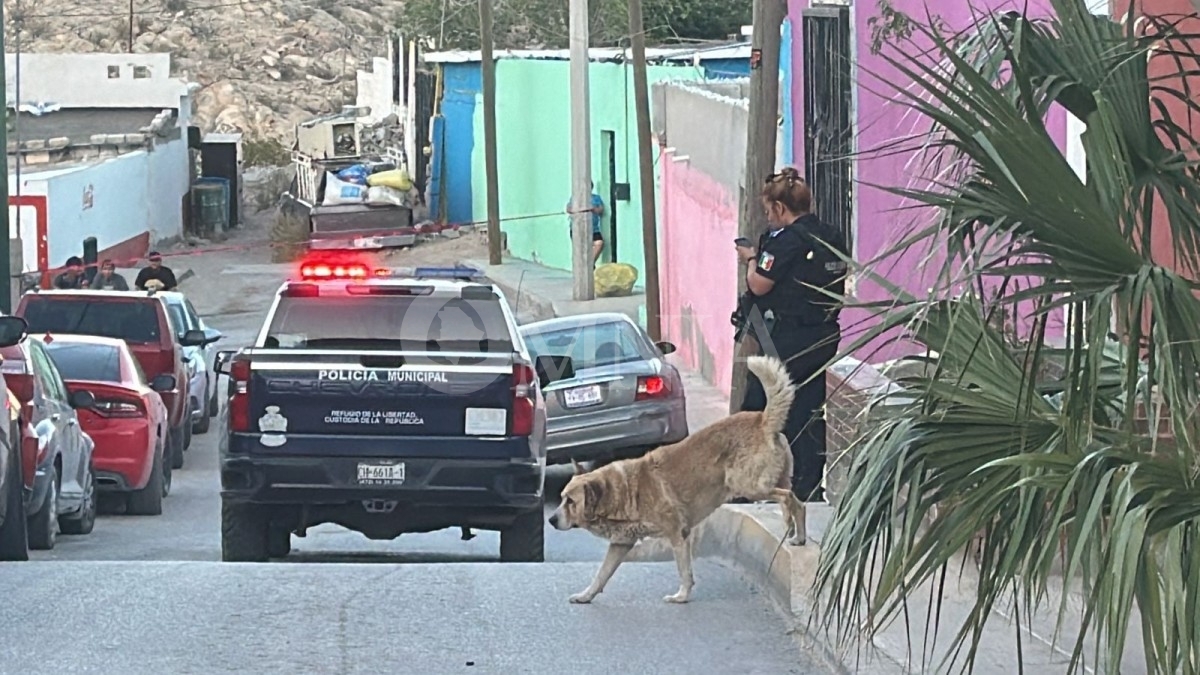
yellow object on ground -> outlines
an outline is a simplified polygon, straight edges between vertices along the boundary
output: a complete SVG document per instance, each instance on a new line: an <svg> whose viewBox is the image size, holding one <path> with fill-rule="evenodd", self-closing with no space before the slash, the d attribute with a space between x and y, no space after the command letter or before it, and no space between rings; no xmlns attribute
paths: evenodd
<svg viewBox="0 0 1200 675"><path fill-rule="evenodd" d="M596 297L613 297L628 296L633 294L633 289L638 279L638 269L626 263L605 263L597 267L594 273L594 288Z"/></svg>

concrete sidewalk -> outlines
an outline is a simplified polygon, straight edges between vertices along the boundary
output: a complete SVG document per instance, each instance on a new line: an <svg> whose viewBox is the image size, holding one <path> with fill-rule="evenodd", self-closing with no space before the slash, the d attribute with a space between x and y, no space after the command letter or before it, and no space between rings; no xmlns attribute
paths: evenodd
<svg viewBox="0 0 1200 675"><path fill-rule="evenodd" d="M819 610L811 592L821 548L834 517L833 506L813 504L808 507L808 545L801 547L780 546L786 528L775 504L724 505L697 530L696 555L720 559L735 568L773 599L796 636L806 647L840 671L880 674L938 672L948 654L951 640L973 611L976 579L973 562L951 566L940 594L942 607L930 606L936 591L931 583L911 593L907 613L868 643L841 640L821 630L816 615ZM480 269L507 294L523 322L591 312L623 312L641 321L644 314L644 295L579 302L571 299L571 274L524 261L510 260L497 267L478 260L465 260L461 263ZM1065 672L1078 623L1078 616L1068 616L1061 633L1068 642L1054 645L1055 616L1043 614L1014 625L1006 608L999 608L988 623L976 659L975 674L998 675L1016 672L1018 660L1024 663L1024 672L1035 675ZM690 428L697 430L727 416L728 399L697 374L675 362L684 375ZM1135 616L1130 642L1120 669L1124 672L1138 672L1145 668ZM662 561L673 559L665 542L654 540L641 543L631 555L631 560ZM940 613L936 634L925 626L931 611ZM1062 588L1052 589L1046 607L1057 608ZM962 653L954 664L961 669Z"/></svg>

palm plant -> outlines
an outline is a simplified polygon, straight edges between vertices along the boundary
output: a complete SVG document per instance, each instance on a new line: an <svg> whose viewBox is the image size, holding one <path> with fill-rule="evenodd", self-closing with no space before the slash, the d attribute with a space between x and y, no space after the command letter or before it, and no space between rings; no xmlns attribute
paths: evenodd
<svg viewBox="0 0 1200 675"><path fill-rule="evenodd" d="M1052 14L1044 20L1013 14L980 18L967 32L951 36L935 21L921 23L905 17L905 36L883 50L883 57L915 84L894 87L912 111L932 121L928 183L893 192L937 211L937 221L906 239L901 246L935 245L945 252L940 288L927 300L894 289L895 300L877 307L879 322L844 351L885 339L913 340L929 349L901 383L905 395L877 400L867 412L874 421L855 443L848 487L824 542L815 585L825 629L872 634L899 617L915 588L942 580L969 542L978 541L975 609L958 628L948 662L970 669L991 610L1011 604L1027 618L1055 603L1061 626L1068 607L1050 600L1056 574L1081 589L1082 625L1073 636L1072 672L1091 659L1111 673L1118 669L1131 627L1140 629L1148 673L1200 673L1200 428L1194 414L1200 401L1200 302L1195 295L1200 258L1200 175L1192 135L1156 109L1165 95L1196 108L1180 79L1159 80L1147 72L1150 51L1171 56L1184 74L1198 70L1199 58L1181 43L1142 38L1109 19L1091 15L1082 0L1051 0ZM1046 131L1046 112L1056 102L1085 123L1086 178L1081 180ZM1058 343L1048 338L1050 315L1064 310L1073 329ZM1156 230L1170 231L1171 260L1157 259L1149 244ZM1015 318L1020 340L1003 336L992 319L1001 311ZM1172 433L1146 433L1158 428L1161 415Z"/></svg>

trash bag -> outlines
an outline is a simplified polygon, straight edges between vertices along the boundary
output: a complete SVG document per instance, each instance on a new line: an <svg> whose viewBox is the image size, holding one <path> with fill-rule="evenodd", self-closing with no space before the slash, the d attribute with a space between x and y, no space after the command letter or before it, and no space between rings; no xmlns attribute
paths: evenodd
<svg viewBox="0 0 1200 675"><path fill-rule="evenodd" d="M375 206L408 206L408 195L404 192L388 186L380 185L368 188L366 201L368 205Z"/></svg>
<svg viewBox="0 0 1200 675"><path fill-rule="evenodd" d="M633 294L633 290L638 278L638 272L636 268L626 263L606 263L598 266L594 273L594 287L595 295L599 297L613 297L628 296Z"/></svg>
<svg viewBox="0 0 1200 675"><path fill-rule="evenodd" d="M407 171L403 169L394 169L369 175L366 180L368 185L372 187L383 186L394 188L403 192L407 192L413 185L412 181Z"/></svg>
<svg viewBox="0 0 1200 675"><path fill-rule="evenodd" d="M367 187L342 180L332 173L327 173L322 204L326 206L361 203L366 199Z"/></svg>
<svg viewBox="0 0 1200 675"><path fill-rule="evenodd" d="M338 172L337 177L341 180L350 183L361 185L366 185L370 171L366 165L362 164L356 164L345 168Z"/></svg>

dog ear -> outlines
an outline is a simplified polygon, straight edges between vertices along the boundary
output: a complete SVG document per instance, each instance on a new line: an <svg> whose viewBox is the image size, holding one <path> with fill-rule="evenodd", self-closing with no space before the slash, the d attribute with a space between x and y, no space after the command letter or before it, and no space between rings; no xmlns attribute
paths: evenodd
<svg viewBox="0 0 1200 675"><path fill-rule="evenodd" d="M585 469L583 467L579 462L572 458L572 463L575 475L581 475L585 473Z"/></svg>
<svg viewBox="0 0 1200 675"><path fill-rule="evenodd" d="M585 520L590 521L595 519L600 512L600 506L604 497L605 492L603 482L599 480L590 480L585 483L584 488L584 514Z"/></svg>

